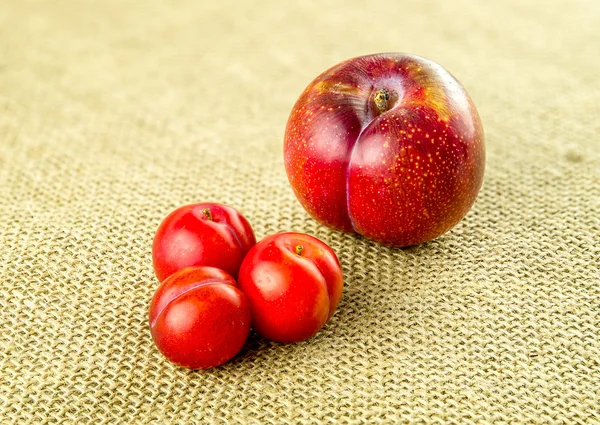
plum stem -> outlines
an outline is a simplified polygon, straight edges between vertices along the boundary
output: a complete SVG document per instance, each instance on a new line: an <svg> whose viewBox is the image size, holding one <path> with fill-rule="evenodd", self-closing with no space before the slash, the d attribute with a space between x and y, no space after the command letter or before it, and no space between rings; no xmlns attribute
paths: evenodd
<svg viewBox="0 0 600 425"><path fill-rule="evenodd" d="M302 245L297 245L295 248L295 253L300 256L303 251L303 249L304 249Z"/></svg>
<svg viewBox="0 0 600 425"><path fill-rule="evenodd" d="M212 215L210 211L211 210L207 208L203 208L205 209L202 209L202 213L206 216L207 220L212 221L213 219Z"/></svg>
<svg viewBox="0 0 600 425"><path fill-rule="evenodd" d="M375 92L374 97L374 101L379 113L382 113L388 110L388 102L390 98L390 93L387 89L383 88L382 88Z"/></svg>

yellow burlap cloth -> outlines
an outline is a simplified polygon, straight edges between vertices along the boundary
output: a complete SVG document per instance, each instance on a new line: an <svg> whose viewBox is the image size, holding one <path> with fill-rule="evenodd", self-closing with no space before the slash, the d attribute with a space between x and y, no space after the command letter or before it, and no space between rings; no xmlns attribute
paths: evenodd
<svg viewBox="0 0 600 425"><path fill-rule="evenodd" d="M553 5L540 1L319 2L149 1L4 1L0 13L0 423L50 423L148 423L359 424L419 422L430 423L598 423L600 419L600 110L600 3L586 0ZM402 50L440 62L464 84L478 107L486 131L487 166L484 186L472 211L453 231L433 242L409 249L389 249L360 238L330 231L309 218L294 197L283 168L282 141L287 115L300 92L316 75L337 62L360 54ZM345 292L336 315L314 339L293 345L274 344L252 334L244 350L224 367L197 373L173 366L154 348L147 326L147 306L157 284L152 271L150 248L154 231L163 217L178 205L201 201L223 202L241 210L254 226L258 238L282 230L304 231L325 240L339 255L345 275Z"/></svg>

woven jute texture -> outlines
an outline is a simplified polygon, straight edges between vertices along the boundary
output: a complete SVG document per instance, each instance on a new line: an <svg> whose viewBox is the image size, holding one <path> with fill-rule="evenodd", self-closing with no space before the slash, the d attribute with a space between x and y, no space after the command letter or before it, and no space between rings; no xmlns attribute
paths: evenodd
<svg viewBox="0 0 600 425"><path fill-rule="evenodd" d="M324 2L236 1L2 1L0 8L0 424L193 424L600 423L600 4L597 0L561 2L523 1ZM283 167L282 140L289 111L305 86L324 69L356 55L397 50L422 55L443 65L465 85L479 110L486 133L487 163L484 186L471 212L454 230L434 241L407 249L390 249L356 236L333 232L308 217L293 195ZM285 345L269 342L253 333L241 353L226 365L209 371L191 371L173 366L154 348L147 325L147 307L157 284L151 265L151 242L159 222L176 206L201 201L219 201L240 209L253 225L258 239L277 231L301 231L320 237L338 253L345 276L344 295L336 314L319 334L306 342Z"/></svg>

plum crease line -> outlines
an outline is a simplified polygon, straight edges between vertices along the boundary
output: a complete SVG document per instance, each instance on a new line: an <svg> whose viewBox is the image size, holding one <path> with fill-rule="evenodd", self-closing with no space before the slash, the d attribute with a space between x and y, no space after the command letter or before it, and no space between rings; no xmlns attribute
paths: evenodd
<svg viewBox="0 0 600 425"><path fill-rule="evenodd" d="M240 252L242 255L242 260L244 256L244 254L243 249L241 241L239 237L234 230L230 225L227 225L227 228L229 232L234 238L238 245L240 250Z"/></svg>
<svg viewBox="0 0 600 425"><path fill-rule="evenodd" d="M318 264L306 257L296 255L291 251L285 247L282 243L278 243L278 245L282 250L286 252L286 256L287 255L295 261L302 261L307 263L314 267L322 279L325 285L327 290L327 281L324 274L322 270L318 265ZM328 298L330 294L326 291L328 295Z"/></svg>
<svg viewBox="0 0 600 425"><path fill-rule="evenodd" d="M217 280L212 280L207 282L203 282L187 289L170 300L160 311L155 318L151 323L151 327L153 327L158 319L162 314L167 307L174 301L179 298L191 291L199 288L203 286L214 284L220 284L224 283L229 285L234 286L229 283Z"/></svg>
<svg viewBox="0 0 600 425"><path fill-rule="evenodd" d="M353 230L356 231L355 221L354 220L350 213L349 185L349 176L350 168L355 149L358 144L358 142L364 132L374 119L363 125L357 137L350 150L350 153L345 173L346 181L346 189L345 193L346 197L346 213L350 221ZM369 94L369 99L373 91L373 87Z"/></svg>

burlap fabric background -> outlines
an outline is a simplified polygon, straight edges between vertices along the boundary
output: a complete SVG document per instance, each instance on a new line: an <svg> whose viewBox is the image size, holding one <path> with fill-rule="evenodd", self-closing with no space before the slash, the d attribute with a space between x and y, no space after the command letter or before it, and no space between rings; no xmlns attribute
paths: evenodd
<svg viewBox="0 0 600 425"><path fill-rule="evenodd" d="M600 153L600 57L600 2L526 2L432 1L420 2L336 2L130 1L4 1L0 11L0 424L16 423L258 423L600 423ZM484 187L473 209L459 226L439 240L409 249L389 249L355 236L334 233L310 220L293 196L282 165L282 137L289 110L308 82L326 68L348 57L383 51L403 51L423 55L444 65L466 86L479 109L486 130L488 159ZM147 305L157 284L152 271L150 245L159 220L178 205L208 200L238 207L253 224L258 238L282 230L306 231L328 242L340 256L345 276L345 291L339 310L324 330L311 340L293 345L274 344L253 335L240 355L223 367L197 373L172 366L154 349L147 326Z"/></svg>

